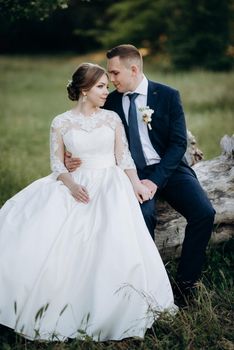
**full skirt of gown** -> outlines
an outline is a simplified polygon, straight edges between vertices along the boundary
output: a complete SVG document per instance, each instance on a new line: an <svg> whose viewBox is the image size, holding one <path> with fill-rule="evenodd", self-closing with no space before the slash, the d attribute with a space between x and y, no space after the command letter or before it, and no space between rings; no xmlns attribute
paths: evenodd
<svg viewBox="0 0 234 350"><path fill-rule="evenodd" d="M89 159L93 167L82 166L72 173L74 180L87 187L90 197L90 202L85 204L75 201L68 188L60 181L56 180L52 174L34 182L7 201L0 211L0 323L13 329L28 339L53 340L65 340L69 338L84 338L87 334L96 341L117 340L134 336L143 337L146 331L162 311L174 312L175 308L170 283L162 260L145 224L139 204L136 198L131 184L125 173L107 157L95 167L95 159Z"/></svg>

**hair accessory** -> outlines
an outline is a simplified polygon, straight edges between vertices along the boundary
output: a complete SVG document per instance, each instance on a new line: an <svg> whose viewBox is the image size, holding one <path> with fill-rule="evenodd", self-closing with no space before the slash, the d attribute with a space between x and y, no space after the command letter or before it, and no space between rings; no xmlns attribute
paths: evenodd
<svg viewBox="0 0 234 350"><path fill-rule="evenodd" d="M72 84L72 80L68 80L67 87L71 86Z"/></svg>

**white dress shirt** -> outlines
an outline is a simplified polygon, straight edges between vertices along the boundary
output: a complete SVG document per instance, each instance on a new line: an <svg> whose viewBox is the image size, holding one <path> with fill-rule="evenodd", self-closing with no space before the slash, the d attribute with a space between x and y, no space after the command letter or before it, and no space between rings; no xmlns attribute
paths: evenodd
<svg viewBox="0 0 234 350"><path fill-rule="evenodd" d="M126 120L128 125L128 112L130 104L129 98L126 94L132 93L136 93L140 94L136 97L135 101L137 113L139 133L143 151L146 160L146 164L149 165L155 164L160 162L161 158L160 157L153 147L149 137L147 124L143 121L141 111L140 113L139 108L146 107L147 104L148 81L145 76L141 82L135 90L136 91L127 92L123 95L122 102Z"/></svg>

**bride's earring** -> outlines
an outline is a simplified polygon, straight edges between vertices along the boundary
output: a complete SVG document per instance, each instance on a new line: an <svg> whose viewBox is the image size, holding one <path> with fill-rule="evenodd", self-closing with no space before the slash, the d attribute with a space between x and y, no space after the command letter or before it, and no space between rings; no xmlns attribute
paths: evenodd
<svg viewBox="0 0 234 350"><path fill-rule="evenodd" d="M82 103L85 103L87 99L87 95L85 94L83 94L82 99Z"/></svg>

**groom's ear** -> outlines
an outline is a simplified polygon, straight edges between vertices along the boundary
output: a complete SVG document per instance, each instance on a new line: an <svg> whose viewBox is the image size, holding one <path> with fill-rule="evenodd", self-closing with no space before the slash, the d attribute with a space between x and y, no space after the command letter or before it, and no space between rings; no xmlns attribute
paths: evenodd
<svg viewBox="0 0 234 350"><path fill-rule="evenodd" d="M131 70L133 74L133 75L137 75L139 73L139 69L137 65L131 65Z"/></svg>

